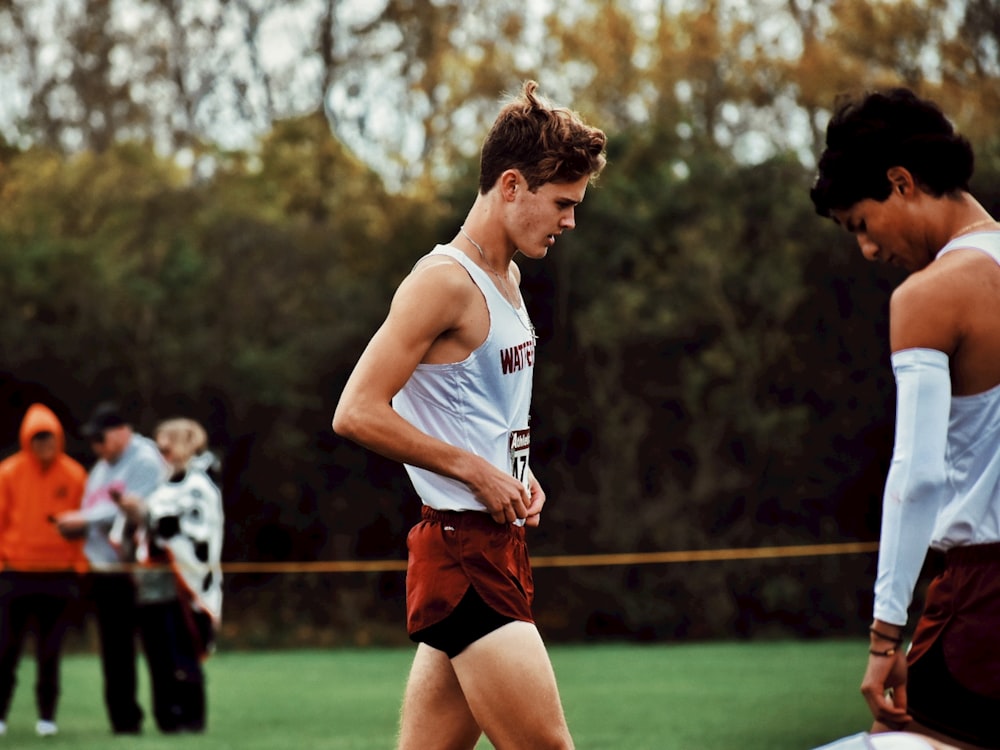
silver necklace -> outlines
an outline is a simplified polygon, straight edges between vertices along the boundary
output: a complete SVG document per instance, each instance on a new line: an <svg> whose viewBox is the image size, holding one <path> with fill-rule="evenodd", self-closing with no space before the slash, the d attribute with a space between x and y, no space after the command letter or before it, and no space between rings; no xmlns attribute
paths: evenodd
<svg viewBox="0 0 1000 750"><path fill-rule="evenodd" d="M522 311L524 307L522 298L521 311L517 308L512 300L513 293L509 291L507 284L501 276L486 259L482 246L472 238L464 229L464 224L460 228L460 232L477 250L483 263L496 279L500 285L501 294L505 300L514 312L521 325L531 334L533 342L538 339L533 325L528 318L526 323L527 314L525 310L522 315Z"/></svg>

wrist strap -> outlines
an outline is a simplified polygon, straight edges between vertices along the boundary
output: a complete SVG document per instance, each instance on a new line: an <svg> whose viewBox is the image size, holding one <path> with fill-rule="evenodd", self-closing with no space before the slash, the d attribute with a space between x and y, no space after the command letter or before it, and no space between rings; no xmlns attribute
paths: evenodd
<svg viewBox="0 0 1000 750"><path fill-rule="evenodd" d="M895 655L897 651L897 647L893 647L884 651L880 651L873 649L869 649L869 654L880 657L891 657Z"/></svg>
<svg viewBox="0 0 1000 750"><path fill-rule="evenodd" d="M869 627L869 632L879 638L888 641L897 645L901 644L903 640L902 637L895 637L879 631L873 627Z"/></svg>

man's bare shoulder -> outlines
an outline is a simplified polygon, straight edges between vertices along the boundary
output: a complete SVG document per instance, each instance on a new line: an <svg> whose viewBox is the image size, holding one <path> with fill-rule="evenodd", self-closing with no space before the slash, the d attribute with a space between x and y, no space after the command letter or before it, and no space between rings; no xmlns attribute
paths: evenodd
<svg viewBox="0 0 1000 750"><path fill-rule="evenodd" d="M429 254L418 260L404 281L416 283L422 285L441 285L455 288L468 285L472 281L467 271L458 260L447 255L435 254Z"/></svg>
<svg viewBox="0 0 1000 750"><path fill-rule="evenodd" d="M959 247L943 255L930 265L927 270L935 269L939 274L951 274L960 282L970 284L980 284L984 282L1000 283L1000 264L992 255L978 248L963 248Z"/></svg>
<svg viewBox="0 0 1000 750"><path fill-rule="evenodd" d="M406 318L431 316L436 318L442 315L448 318L468 305L477 288L466 270L457 260L447 256L431 254L421 258L401 283L394 296L392 306L393 311L402 313Z"/></svg>
<svg viewBox="0 0 1000 750"><path fill-rule="evenodd" d="M893 293L894 303L932 304L939 302L960 302L968 300L970 295L974 295L986 284L1000 284L1000 267L994 259L981 251L973 249L956 249L940 257L921 270L910 275Z"/></svg>
<svg viewBox="0 0 1000 750"><path fill-rule="evenodd" d="M996 302L1000 288L1000 266L988 255L976 250L956 250L943 255L924 268L912 274L892 293L890 307L892 349L926 346L950 353L956 347L963 332L968 330L970 320L984 312L984 304L990 309L1000 308L1000 303Z"/></svg>

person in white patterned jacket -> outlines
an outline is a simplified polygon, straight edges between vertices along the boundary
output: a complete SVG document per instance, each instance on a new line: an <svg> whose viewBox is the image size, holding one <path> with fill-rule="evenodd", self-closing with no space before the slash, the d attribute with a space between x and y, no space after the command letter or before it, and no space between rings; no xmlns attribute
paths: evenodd
<svg viewBox="0 0 1000 750"><path fill-rule="evenodd" d="M154 715L161 732L202 732L206 724L205 680L201 662L212 649L221 616L222 594L221 555L224 517L220 490L208 472L216 460L208 450L205 428L191 419L171 419L158 425L154 438L163 456L174 469L170 478L143 500L128 494L119 501L129 522L138 565L135 570L140 633L151 677Z"/></svg>

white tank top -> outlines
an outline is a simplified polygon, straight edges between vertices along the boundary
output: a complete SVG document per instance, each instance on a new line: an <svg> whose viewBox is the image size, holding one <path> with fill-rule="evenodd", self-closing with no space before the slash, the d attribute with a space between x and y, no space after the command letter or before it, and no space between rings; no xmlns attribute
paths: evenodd
<svg viewBox="0 0 1000 750"><path fill-rule="evenodd" d="M490 327L484 342L463 361L444 364L419 364L407 382L392 400L393 407L400 415L425 433L484 458L495 466L514 475L527 486L530 442L529 417L535 346L534 332L523 303L516 309L505 299L485 271L454 247L437 245L431 254L448 256L460 262L482 293L489 311ZM405 465L413 486L425 505L438 510L485 511L486 507L476 499L464 483L411 465Z"/></svg>
<svg viewBox="0 0 1000 750"><path fill-rule="evenodd" d="M939 512L931 543L935 549L944 550L960 545L1000 542L1000 384L984 392L968 396L952 396L946 454L946 462L949 486L952 492ZM953 240L940 250L937 257L956 249L977 249L989 255L1000 264L1000 230L970 234Z"/></svg>

